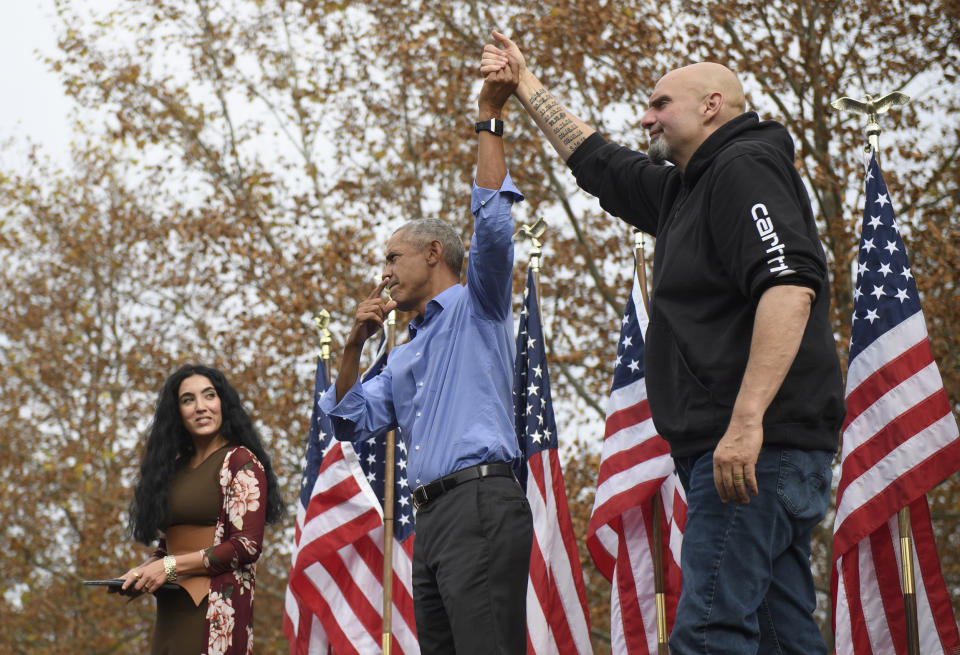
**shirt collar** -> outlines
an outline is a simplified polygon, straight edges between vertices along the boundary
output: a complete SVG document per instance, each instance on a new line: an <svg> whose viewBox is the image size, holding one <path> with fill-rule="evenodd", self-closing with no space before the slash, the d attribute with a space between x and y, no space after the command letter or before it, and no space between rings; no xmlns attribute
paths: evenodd
<svg viewBox="0 0 960 655"><path fill-rule="evenodd" d="M418 330L428 323L448 305L464 287L458 283L452 285L437 295L426 303L424 314L414 317L408 325L408 329L410 340L414 338Z"/></svg>

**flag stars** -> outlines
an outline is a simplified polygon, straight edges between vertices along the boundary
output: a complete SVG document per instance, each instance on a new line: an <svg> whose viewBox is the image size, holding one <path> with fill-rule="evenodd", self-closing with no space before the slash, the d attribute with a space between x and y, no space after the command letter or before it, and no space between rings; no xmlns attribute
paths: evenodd
<svg viewBox="0 0 960 655"><path fill-rule="evenodd" d="M376 457L375 453L371 452L367 457L367 461L369 465L372 465L376 463Z"/></svg>
<svg viewBox="0 0 960 655"><path fill-rule="evenodd" d="M903 303L909 299L909 295L906 289L898 289L895 297Z"/></svg>
<svg viewBox="0 0 960 655"><path fill-rule="evenodd" d="M536 367L532 369L534 373L537 378L542 378L542 367L538 364Z"/></svg>
<svg viewBox="0 0 960 655"><path fill-rule="evenodd" d="M874 285L874 289L870 295L874 295L878 300L881 296L886 295L883 289L883 285Z"/></svg>
<svg viewBox="0 0 960 655"><path fill-rule="evenodd" d="M529 437L533 442L538 444L542 442L543 436L539 431L535 431L534 433L529 435Z"/></svg>
<svg viewBox="0 0 960 655"><path fill-rule="evenodd" d="M888 241L886 246L883 248L886 250L892 255L895 252L899 251L899 249L894 241Z"/></svg>
<svg viewBox="0 0 960 655"><path fill-rule="evenodd" d="M628 348L632 346L632 336L628 335L626 335L623 340L621 344L625 347L623 348Z"/></svg>
<svg viewBox="0 0 960 655"><path fill-rule="evenodd" d="M639 361L637 360L631 360L630 364L628 364L628 368L634 373L638 372L639 368Z"/></svg>
<svg viewBox="0 0 960 655"><path fill-rule="evenodd" d="M892 273L892 270L889 263L884 263L879 267L878 272L885 276Z"/></svg>
<svg viewBox="0 0 960 655"><path fill-rule="evenodd" d="M368 482L372 483L376 481L376 477L375 473L371 470L371 471L367 473L367 478Z"/></svg>
<svg viewBox="0 0 960 655"><path fill-rule="evenodd" d="M888 198L887 194L878 194L876 202L878 204L882 207L886 205L886 204L890 204L889 198Z"/></svg>
<svg viewBox="0 0 960 655"><path fill-rule="evenodd" d="M531 382L527 390L528 395L536 396L537 395L539 391L539 387Z"/></svg>
<svg viewBox="0 0 960 655"><path fill-rule="evenodd" d="M871 219L868 224L875 230L882 225L882 221L880 216L871 216Z"/></svg>
<svg viewBox="0 0 960 655"><path fill-rule="evenodd" d="M865 262L860 262L858 265L858 276L861 276L868 272L870 272L870 270L868 266Z"/></svg>
<svg viewBox="0 0 960 655"><path fill-rule="evenodd" d="M862 293L859 286L856 286L853 293L854 295L854 299L855 301L859 299L861 297Z"/></svg>
<svg viewBox="0 0 960 655"><path fill-rule="evenodd" d="M876 247L874 243L872 238L870 239L864 239L862 244L861 249L869 253Z"/></svg>
<svg viewBox="0 0 960 655"><path fill-rule="evenodd" d="M536 344L536 343L535 339L531 337L532 338L528 338L527 345L528 348L534 348Z"/></svg>
<svg viewBox="0 0 960 655"><path fill-rule="evenodd" d="M865 318L866 320L870 321L871 324L873 324L875 320L879 319L878 311L871 309L867 311Z"/></svg>
<svg viewBox="0 0 960 655"><path fill-rule="evenodd" d="M913 277L909 267L904 267L901 273L899 274L902 275L905 279L906 280L910 279Z"/></svg>

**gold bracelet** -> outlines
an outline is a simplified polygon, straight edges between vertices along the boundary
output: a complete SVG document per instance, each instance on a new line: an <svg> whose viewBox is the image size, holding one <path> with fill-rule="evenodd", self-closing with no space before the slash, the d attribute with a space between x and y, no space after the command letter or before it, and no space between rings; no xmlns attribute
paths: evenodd
<svg viewBox="0 0 960 655"><path fill-rule="evenodd" d="M175 557L171 555L166 555L163 559L164 572L168 583L172 583L176 581L177 577L176 565L176 561Z"/></svg>

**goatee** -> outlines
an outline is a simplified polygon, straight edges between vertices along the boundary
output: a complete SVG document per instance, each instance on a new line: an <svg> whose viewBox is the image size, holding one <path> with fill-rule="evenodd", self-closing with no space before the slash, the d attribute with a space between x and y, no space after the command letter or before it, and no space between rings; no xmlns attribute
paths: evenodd
<svg viewBox="0 0 960 655"><path fill-rule="evenodd" d="M647 154L648 157L652 163L660 165L664 164L670 160L671 154L670 147L664 140L662 136L651 141Z"/></svg>

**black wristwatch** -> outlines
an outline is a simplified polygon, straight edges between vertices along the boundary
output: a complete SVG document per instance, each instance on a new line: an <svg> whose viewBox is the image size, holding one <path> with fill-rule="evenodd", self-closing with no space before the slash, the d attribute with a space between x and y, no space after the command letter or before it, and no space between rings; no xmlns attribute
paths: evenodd
<svg viewBox="0 0 960 655"><path fill-rule="evenodd" d="M503 137L504 122L502 120L495 118L488 119L490 120L475 123L475 132L488 131L497 136Z"/></svg>

